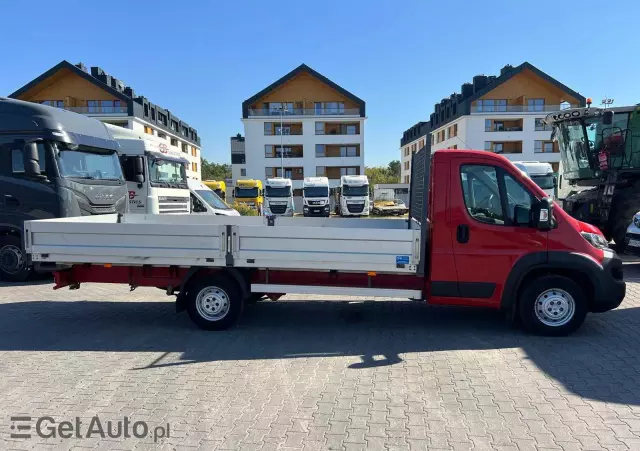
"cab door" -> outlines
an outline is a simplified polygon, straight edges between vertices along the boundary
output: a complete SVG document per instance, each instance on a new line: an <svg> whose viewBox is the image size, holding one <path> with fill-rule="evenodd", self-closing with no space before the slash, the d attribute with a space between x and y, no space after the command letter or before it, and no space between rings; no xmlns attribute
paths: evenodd
<svg viewBox="0 0 640 451"><path fill-rule="evenodd" d="M516 207L531 209L537 198L519 181L519 177L509 165L500 166L493 160L476 159L471 163L466 158L454 158L451 165L451 219L453 239L453 250L457 272L459 297L465 304L472 305L499 306L505 283L516 261L526 254L539 253L541 259L546 259L547 243L547 232L538 230L531 223L520 225L516 224Z"/></svg>

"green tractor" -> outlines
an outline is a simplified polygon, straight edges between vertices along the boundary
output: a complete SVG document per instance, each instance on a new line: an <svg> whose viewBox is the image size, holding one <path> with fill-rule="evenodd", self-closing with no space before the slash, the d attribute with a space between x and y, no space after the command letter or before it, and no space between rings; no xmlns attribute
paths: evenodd
<svg viewBox="0 0 640 451"><path fill-rule="evenodd" d="M586 107L569 109L550 114L545 118L545 122L553 127L552 138L557 141L562 161L562 175L559 188L564 191L562 184L566 182L572 189L571 193L563 199L562 205L565 211L578 219L592 224L600 228L607 239L613 239L619 252L624 250L626 229L636 212L640 211L640 105L636 106L606 108Z"/></svg>

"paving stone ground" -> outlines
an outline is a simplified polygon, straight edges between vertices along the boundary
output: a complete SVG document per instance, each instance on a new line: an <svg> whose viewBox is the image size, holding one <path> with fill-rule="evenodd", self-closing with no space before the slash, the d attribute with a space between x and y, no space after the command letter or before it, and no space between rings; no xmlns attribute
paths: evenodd
<svg viewBox="0 0 640 451"><path fill-rule="evenodd" d="M246 308L241 325L231 330L217 333L198 330L159 289L139 289L130 293L126 287L92 284L75 291L53 291L47 279L20 286L0 284L0 450L13 449L159 449L298 450L355 449L542 450L640 450L640 270L627 265L628 295L619 310L590 316L580 331L571 337L555 339L529 336L506 324L498 313L486 310L427 307L419 303L397 300L371 302L361 298L288 296L279 302L263 302ZM82 434L96 414L104 425L129 417L131 422L146 421L151 428L169 424L169 437L155 443L152 436L120 438L39 438L11 438L11 425L30 424L10 421L14 415L37 417L49 416L58 423L80 417Z"/></svg>

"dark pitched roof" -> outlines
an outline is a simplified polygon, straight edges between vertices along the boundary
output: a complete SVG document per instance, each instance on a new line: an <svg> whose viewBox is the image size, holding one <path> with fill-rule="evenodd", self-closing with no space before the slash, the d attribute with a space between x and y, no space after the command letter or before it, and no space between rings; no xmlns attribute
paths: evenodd
<svg viewBox="0 0 640 451"><path fill-rule="evenodd" d="M10 98L17 98L32 88L62 69L67 69L73 72L103 90L116 97L125 101L130 101L132 98L106 84L74 65L65 60L64 60L59 63L33 80L9 95Z"/></svg>
<svg viewBox="0 0 640 451"><path fill-rule="evenodd" d="M573 90L528 62L525 62L516 67L509 70L497 77L493 82L489 83L479 91L470 96L469 101L473 101L491 91L508 80L522 72L526 69L528 69L538 76L574 97L582 104L586 103L586 98L577 92Z"/></svg>
<svg viewBox="0 0 640 451"><path fill-rule="evenodd" d="M311 68L305 64L302 64L273 83L261 91L244 101L242 105L243 113L244 118L248 117L248 110L250 105L260 98L273 91L285 83L301 73L306 72L334 89L346 97L352 100L359 105L360 111L360 116L365 117L365 102L361 99L324 76Z"/></svg>

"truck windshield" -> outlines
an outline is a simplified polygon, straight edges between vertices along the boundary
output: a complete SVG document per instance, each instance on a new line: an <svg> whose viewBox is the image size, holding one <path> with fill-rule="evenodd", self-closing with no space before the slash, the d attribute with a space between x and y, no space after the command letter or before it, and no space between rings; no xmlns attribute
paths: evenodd
<svg viewBox="0 0 640 451"><path fill-rule="evenodd" d="M235 197L238 198L255 198L259 196L259 192L257 187L245 188L237 187L235 190Z"/></svg>
<svg viewBox="0 0 640 451"><path fill-rule="evenodd" d="M303 189L304 195L304 197L308 198L321 197L328 197L329 195L329 188L326 186L319 186L317 187L306 187Z"/></svg>
<svg viewBox="0 0 640 451"><path fill-rule="evenodd" d="M576 173L581 169L589 169L589 146L583 120L569 120L557 124L555 133L562 157L564 170L567 173Z"/></svg>
<svg viewBox="0 0 640 451"><path fill-rule="evenodd" d="M149 180L153 183L169 183L186 184L187 182L186 172L184 168L184 164L178 161L158 159L154 159L148 158L149 174Z"/></svg>
<svg viewBox="0 0 640 451"><path fill-rule="evenodd" d="M230 208L211 190L196 190L195 192L211 206L212 208L222 210L229 210Z"/></svg>
<svg viewBox="0 0 640 451"><path fill-rule="evenodd" d="M266 196L269 197L289 197L291 194L291 187L287 186L282 187L278 187L266 186Z"/></svg>
<svg viewBox="0 0 640 451"><path fill-rule="evenodd" d="M545 189L553 189L554 187L554 177L551 173L547 175L531 175L530 177L540 188Z"/></svg>
<svg viewBox="0 0 640 451"><path fill-rule="evenodd" d="M63 143L57 143L57 156L60 175L65 178L104 180L123 181L123 176L121 166L116 152L98 152L80 149L70 149Z"/></svg>
<svg viewBox="0 0 640 451"><path fill-rule="evenodd" d="M345 196L357 196L361 197L368 196L369 190L369 185L356 186L342 185L342 194Z"/></svg>

